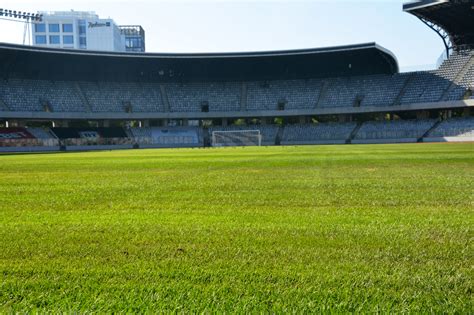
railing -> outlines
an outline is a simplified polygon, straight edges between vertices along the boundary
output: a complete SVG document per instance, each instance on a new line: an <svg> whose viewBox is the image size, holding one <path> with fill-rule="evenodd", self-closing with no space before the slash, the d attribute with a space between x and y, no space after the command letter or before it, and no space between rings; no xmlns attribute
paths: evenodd
<svg viewBox="0 0 474 315"><path fill-rule="evenodd" d="M167 137L160 137L156 138L150 137L135 137L133 141L138 144L153 145L153 144L162 145L193 145L191 144L198 145L199 143L199 139L195 137L191 136L169 136Z"/></svg>
<svg viewBox="0 0 474 315"><path fill-rule="evenodd" d="M132 139L128 138L70 138L66 139L61 139L60 144L64 146L89 146L110 145L132 145L136 142Z"/></svg>

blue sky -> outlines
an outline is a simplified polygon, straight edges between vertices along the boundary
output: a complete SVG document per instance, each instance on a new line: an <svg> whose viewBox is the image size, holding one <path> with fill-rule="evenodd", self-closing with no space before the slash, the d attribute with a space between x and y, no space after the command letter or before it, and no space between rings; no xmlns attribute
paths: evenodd
<svg viewBox="0 0 474 315"><path fill-rule="evenodd" d="M442 42L436 34L414 17L402 11L402 4L407 1L393 0L358 1L354 0L137 0L57 1L53 0L37 1L21 1L3 0L0 7L32 12L61 10L94 11L104 18L111 17L119 24L140 24L145 28L147 52L220 52L282 50L333 46L369 42L374 41L395 53L402 70L426 69L434 67L443 50ZM0 42L22 43L23 26L19 23L0 21Z"/></svg>

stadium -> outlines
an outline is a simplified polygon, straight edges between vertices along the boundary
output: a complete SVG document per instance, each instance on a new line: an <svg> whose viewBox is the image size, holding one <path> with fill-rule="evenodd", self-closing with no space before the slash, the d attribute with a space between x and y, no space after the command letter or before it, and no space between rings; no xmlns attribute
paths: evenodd
<svg viewBox="0 0 474 315"><path fill-rule="evenodd" d="M252 53L202 54L138 54L73 51L2 44L0 48L2 80L1 84L0 115L9 128L1 129L3 150L45 151L126 148L268 145L465 141L472 140L473 122L470 109L474 104L474 58L471 50L473 42L470 1L448 5L444 3L429 6L409 4L404 7L406 11L443 28L450 35L446 40L452 53L435 71L399 73L397 59L391 52L374 43L317 49ZM454 14L457 19L445 18Z"/></svg>
<svg viewBox="0 0 474 315"><path fill-rule="evenodd" d="M48 48L0 43L0 154L0 214L0 274L0 312L272 312L435 312L472 313L472 239L474 108L474 1L420 0L405 4L403 9L437 32L446 47L446 59L432 71L400 72L397 58L391 51L375 43L285 51L186 54L109 52Z"/></svg>

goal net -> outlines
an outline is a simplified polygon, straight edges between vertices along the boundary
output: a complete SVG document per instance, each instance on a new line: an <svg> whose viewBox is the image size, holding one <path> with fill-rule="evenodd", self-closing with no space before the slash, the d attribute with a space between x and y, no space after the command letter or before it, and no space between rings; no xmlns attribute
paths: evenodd
<svg viewBox="0 0 474 315"><path fill-rule="evenodd" d="M259 130L240 130L236 131L212 131L212 147L237 146L261 146L262 140L262 136Z"/></svg>

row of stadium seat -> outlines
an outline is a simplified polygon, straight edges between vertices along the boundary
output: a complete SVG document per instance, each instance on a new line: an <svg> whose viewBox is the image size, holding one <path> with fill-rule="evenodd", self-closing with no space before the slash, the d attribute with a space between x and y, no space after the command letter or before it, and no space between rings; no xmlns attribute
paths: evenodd
<svg viewBox="0 0 474 315"><path fill-rule="evenodd" d="M409 139L416 140L422 137L436 122L436 120L432 119L430 120L420 120L404 121L400 120L396 121L384 121L368 122L364 123L357 133L355 137L356 140L378 139Z"/></svg>
<svg viewBox="0 0 474 315"><path fill-rule="evenodd" d="M201 128L195 127L145 127L143 128L130 128L129 131L131 136L138 144L147 145L165 146L169 147L180 146L203 146L203 133Z"/></svg>
<svg viewBox="0 0 474 315"><path fill-rule="evenodd" d="M208 111L213 112L277 110L283 110L362 106L385 106L425 102L436 102L442 100L461 100L469 89L474 89L474 58L471 52L457 53L447 60L435 71L404 73L393 75L380 75L302 80L288 80L261 82L236 82L192 83L180 84L174 83L160 84L156 83L108 82L74 82L12 79L0 81L0 99L10 111L18 111L39 112L43 111L64 112L168 112L195 112Z"/></svg>
<svg viewBox="0 0 474 315"><path fill-rule="evenodd" d="M459 118L446 120L441 122L429 135L431 137L460 137L471 138L471 140L474 140L474 117L467 117L465 118Z"/></svg>
<svg viewBox="0 0 474 315"><path fill-rule="evenodd" d="M303 124L289 125L284 128L282 144L296 144L311 143L315 141L338 141L343 142L347 141L358 124L354 123L321 123L319 124Z"/></svg>

